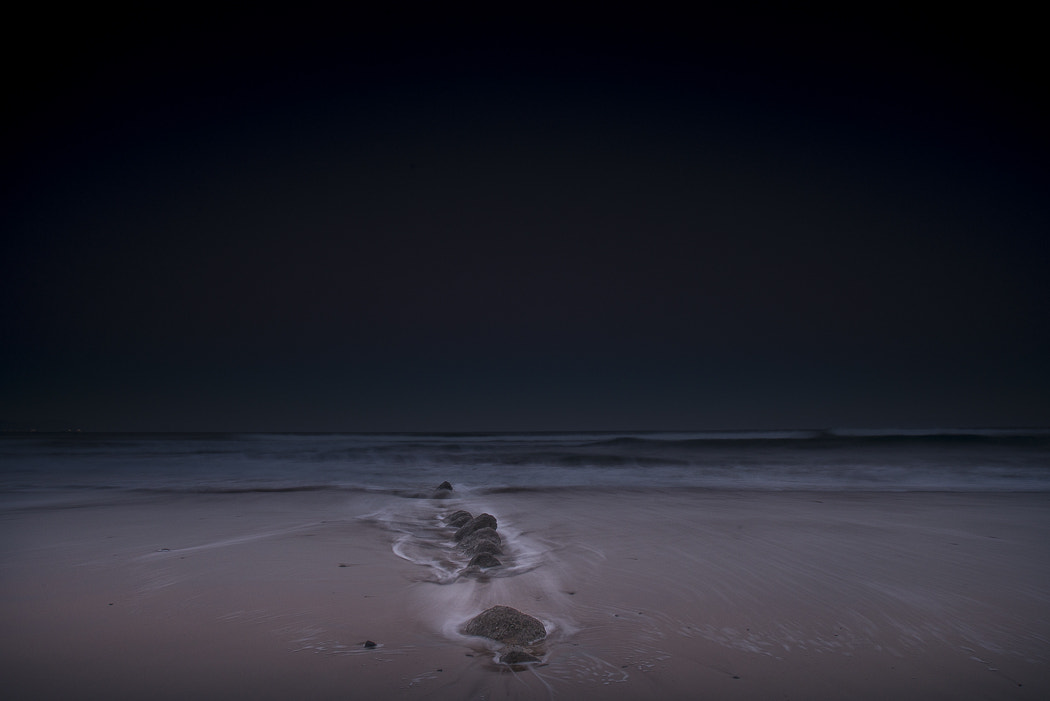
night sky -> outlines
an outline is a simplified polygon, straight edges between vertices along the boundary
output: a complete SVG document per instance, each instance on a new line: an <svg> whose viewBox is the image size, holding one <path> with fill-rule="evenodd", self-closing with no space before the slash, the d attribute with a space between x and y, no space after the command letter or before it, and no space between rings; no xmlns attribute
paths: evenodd
<svg viewBox="0 0 1050 701"><path fill-rule="evenodd" d="M40 16L17 30L31 48L4 54L9 73L3 147L0 375L0 429L174 431L447 431L1000 426L1050 426L1050 142L1036 18L966 15L958 6L952 16L638 15L447 15L257 16L241 13Z"/></svg>

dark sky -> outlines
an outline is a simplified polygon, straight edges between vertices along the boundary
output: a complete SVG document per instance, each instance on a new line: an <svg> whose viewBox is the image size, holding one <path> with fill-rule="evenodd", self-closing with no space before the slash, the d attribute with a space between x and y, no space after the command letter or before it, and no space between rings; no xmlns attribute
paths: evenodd
<svg viewBox="0 0 1050 701"><path fill-rule="evenodd" d="M254 16L240 13L43 16L19 29L31 49L4 55L12 74L3 143L0 424L5 429L384 431L1050 425L1050 316L1047 115L1034 17L945 16L719 16L417 15L405 8L398 16Z"/></svg>

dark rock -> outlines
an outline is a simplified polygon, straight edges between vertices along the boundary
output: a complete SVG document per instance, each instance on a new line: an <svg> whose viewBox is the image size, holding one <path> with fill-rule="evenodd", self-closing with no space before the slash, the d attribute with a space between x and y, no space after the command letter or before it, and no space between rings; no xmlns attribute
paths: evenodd
<svg viewBox="0 0 1050 701"><path fill-rule="evenodd" d="M364 643L364 647L369 649L374 648L378 645L374 641L368 640Z"/></svg>
<svg viewBox="0 0 1050 701"><path fill-rule="evenodd" d="M475 555L485 553L495 555L499 555L503 554L502 546L494 541L488 540L483 540L472 543L470 547L462 549L469 555Z"/></svg>
<svg viewBox="0 0 1050 701"><path fill-rule="evenodd" d="M453 489L452 485L447 481L443 481L437 488L437 490L443 490L452 491Z"/></svg>
<svg viewBox="0 0 1050 701"><path fill-rule="evenodd" d="M473 532L463 538L459 543L459 547L467 552L475 554L485 552L496 554L502 553L502 542L500 536L494 529L486 527Z"/></svg>
<svg viewBox="0 0 1050 701"><path fill-rule="evenodd" d="M486 513L483 513L460 527L454 535L454 539L458 542L471 533L480 529L488 527L494 529L497 527L497 522L494 516Z"/></svg>
<svg viewBox="0 0 1050 701"><path fill-rule="evenodd" d="M483 552L473 556L468 565L468 567L477 567L483 569L498 567L502 565L502 562L491 553Z"/></svg>
<svg viewBox="0 0 1050 701"><path fill-rule="evenodd" d="M474 517L468 512L463 510L459 510L454 512L445 518L444 522L446 525L458 528L464 525Z"/></svg>
<svg viewBox="0 0 1050 701"><path fill-rule="evenodd" d="M535 662L540 662L539 658L523 649L518 647L511 647L499 657L499 661L503 663L512 665Z"/></svg>
<svg viewBox="0 0 1050 701"><path fill-rule="evenodd" d="M502 548L493 542L489 541L484 541L477 544L468 554L477 555L484 553L492 555L503 555L504 553Z"/></svg>
<svg viewBox="0 0 1050 701"><path fill-rule="evenodd" d="M513 608L505 606L494 606L471 619L462 629L462 634L484 637L511 645L527 645L544 639L547 635L543 624L537 619Z"/></svg>

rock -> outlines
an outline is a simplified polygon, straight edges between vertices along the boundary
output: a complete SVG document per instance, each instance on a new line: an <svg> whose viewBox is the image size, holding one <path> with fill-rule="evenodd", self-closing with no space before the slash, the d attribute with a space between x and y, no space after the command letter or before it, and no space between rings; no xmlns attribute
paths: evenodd
<svg viewBox="0 0 1050 701"><path fill-rule="evenodd" d="M504 552L501 546L493 541L489 541L479 541L470 548L464 550L470 555L476 555L484 553L492 555L502 555Z"/></svg>
<svg viewBox="0 0 1050 701"><path fill-rule="evenodd" d="M437 488L438 491L442 490L453 491L452 485L447 481L443 481Z"/></svg>
<svg viewBox="0 0 1050 701"><path fill-rule="evenodd" d="M497 522L494 516L486 513L483 513L460 527L454 535L454 540L460 541L466 536L473 532L486 527L494 529L497 527Z"/></svg>
<svg viewBox="0 0 1050 701"><path fill-rule="evenodd" d="M502 554L502 541L498 533L493 528L485 527L471 533L463 538L459 543L459 547L468 552L475 554L485 552L493 554Z"/></svg>
<svg viewBox="0 0 1050 701"><path fill-rule="evenodd" d="M487 553L493 555L500 555L504 552L501 546L496 542L488 540L474 542L469 548L463 548L468 555L475 555L483 553Z"/></svg>
<svg viewBox="0 0 1050 701"><path fill-rule="evenodd" d="M468 512L463 510L459 510L454 512L445 518L444 522L446 525L458 528L470 521L474 517Z"/></svg>
<svg viewBox="0 0 1050 701"><path fill-rule="evenodd" d="M500 655L499 662L510 665L536 662L540 662L539 658L520 647L512 646Z"/></svg>
<svg viewBox="0 0 1050 701"><path fill-rule="evenodd" d="M378 645L374 641L368 640L367 639L363 646L366 648L371 649L376 647Z"/></svg>
<svg viewBox="0 0 1050 701"><path fill-rule="evenodd" d="M537 619L511 607L497 605L470 619L462 629L462 634L484 637L511 645L527 645L545 639L547 633L542 623Z"/></svg>
<svg viewBox="0 0 1050 701"><path fill-rule="evenodd" d="M451 493L453 490L452 485L447 481L443 481L436 489L431 496L433 499L446 499L452 496Z"/></svg>
<svg viewBox="0 0 1050 701"><path fill-rule="evenodd" d="M487 569L501 566L502 562L491 553L483 552L473 556L468 565L468 567L477 567L483 569Z"/></svg>

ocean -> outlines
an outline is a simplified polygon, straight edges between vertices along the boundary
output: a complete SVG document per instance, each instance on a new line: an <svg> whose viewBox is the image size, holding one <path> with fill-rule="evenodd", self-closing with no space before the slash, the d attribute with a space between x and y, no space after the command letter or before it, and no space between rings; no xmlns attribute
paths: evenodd
<svg viewBox="0 0 1050 701"><path fill-rule="evenodd" d="M424 496L441 481L451 481L459 492L483 494L511 490L747 490L1014 492L1050 491L1050 429L943 429L939 430L811 430L688 432L289 434L270 433L226 434L15 433L0 435L0 492L10 497L138 492L371 491L402 496Z"/></svg>

